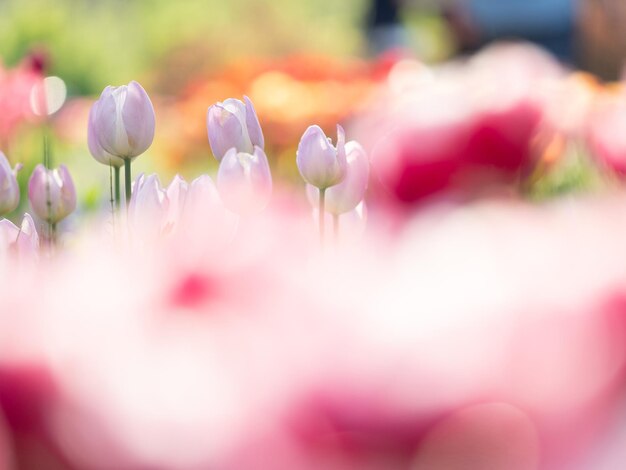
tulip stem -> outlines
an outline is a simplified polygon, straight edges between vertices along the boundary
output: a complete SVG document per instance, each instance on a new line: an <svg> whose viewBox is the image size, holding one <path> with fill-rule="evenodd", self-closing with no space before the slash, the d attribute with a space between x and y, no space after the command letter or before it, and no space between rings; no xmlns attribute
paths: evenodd
<svg viewBox="0 0 626 470"><path fill-rule="evenodd" d="M335 214L333 214L333 225L334 241L337 243L339 239L339 215Z"/></svg>
<svg viewBox="0 0 626 470"><path fill-rule="evenodd" d="M57 238L57 224L53 222L49 221L48 222L49 233L48 236L49 240L48 240L50 248L53 249L56 244Z"/></svg>
<svg viewBox="0 0 626 470"><path fill-rule="evenodd" d="M51 169L52 165L50 152L49 135L48 129L45 123L42 131L43 133L43 164L46 169Z"/></svg>
<svg viewBox="0 0 626 470"><path fill-rule="evenodd" d="M318 213L319 225L320 241L322 248L324 245L324 235L325 229L324 225L325 221L325 198L326 188L319 188L319 209Z"/></svg>
<svg viewBox="0 0 626 470"><path fill-rule="evenodd" d="M115 206L117 210L119 210L121 205L120 178L120 167L116 166L114 166L115 178Z"/></svg>
<svg viewBox="0 0 626 470"><path fill-rule="evenodd" d="M125 191L127 208L130 203L131 195L131 162L130 158L124 158L125 176Z"/></svg>

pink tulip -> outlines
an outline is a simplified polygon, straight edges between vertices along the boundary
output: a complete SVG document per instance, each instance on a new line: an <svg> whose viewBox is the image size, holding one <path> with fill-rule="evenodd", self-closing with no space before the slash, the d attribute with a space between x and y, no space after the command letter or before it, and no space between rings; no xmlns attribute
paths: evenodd
<svg viewBox="0 0 626 470"><path fill-rule="evenodd" d="M70 174L66 166L62 165L56 170L47 169L39 163L34 170L29 181L29 198L32 209L39 218L50 223L55 224L64 219L76 209L76 191Z"/></svg>
<svg viewBox="0 0 626 470"><path fill-rule="evenodd" d="M362 146L357 141L350 141L345 144L347 165L345 179L340 183L330 187L326 191L325 211L335 215L340 215L354 210L362 201L368 186L369 176L369 163L368 158ZM311 204L316 208L319 198L319 191L317 187L307 184L307 195Z"/></svg>
<svg viewBox="0 0 626 470"><path fill-rule="evenodd" d="M213 105L207 111L207 129L210 146L216 159L220 161L232 147L238 152L252 154L256 146L264 150L264 139L257 115L252 103L248 97L244 95L244 102L231 98Z"/></svg>
<svg viewBox="0 0 626 470"><path fill-rule="evenodd" d="M320 189L324 189L338 184L345 178L347 163L346 164L345 133L341 126L337 125L337 145L333 145L319 126L313 125L306 129L299 143L297 152L296 161L300 174L306 182Z"/></svg>
<svg viewBox="0 0 626 470"><path fill-rule="evenodd" d="M149 97L139 83L132 81L127 85L114 87L109 86L105 88L100 97L94 104L90 113L88 133L91 153L99 161L109 164L107 153L120 159L132 159L145 152L150 146L153 140L155 131L155 116L153 107ZM117 166L120 160L112 160L113 164Z"/></svg>

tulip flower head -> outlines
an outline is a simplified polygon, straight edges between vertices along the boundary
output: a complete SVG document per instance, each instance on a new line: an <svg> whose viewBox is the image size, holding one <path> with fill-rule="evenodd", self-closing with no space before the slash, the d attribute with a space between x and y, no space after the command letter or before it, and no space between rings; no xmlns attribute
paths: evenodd
<svg viewBox="0 0 626 470"><path fill-rule="evenodd" d="M42 164L38 164L33 172L29 181L29 199L34 212L39 218L52 224L56 224L74 211L76 207L76 191L70 174L66 166L62 165L58 168L53 170L45 168Z"/></svg>
<svg viewBox="0 0 626 470"><path fill-rule="evenodd" d="M271 196L272 190L272 179L268 161L266 155L260 147L254 147L254 153L237 152L235 148L231 148L224 156L220 164L217 177L217 187L222 200L226 208L241 215L259 212L265 208Z"/></svg>
<svg viewBox="0 0 626 470"><path fill-rule="evenodd" d="M133 159L147 150L153 141L155 130L155 116L153 106L147 94L138 82L132 81L127 85L116 87L109 86L105 88L100 97L94 104L91 111L89 121L89 148L95 159L109 165L121 165L118 160L109 159L107 153L120 159Z"/></svg>
<svg viewBox="0 0 626 470"><path fill-rule="evenodd" d="M19 186L17 182L16 174L22 166L18 165L15 169L11 169L10 165L5 155L0 151L0 215L3 215L15 210L19 203L20 195Z"/></svg>
<svg viewBox="0 0 626 470"><path fill-rule="evenodd" d="M300 141L297 152L296 162L301 175L306 182L320 189L325 189L340 183L344 179L347 166L345 144L345 134L343 128L338 125L337 130L338 137L336 146L329 140L319 126L313 125L306 130Z"/></svg>
<svg viewBox="0 0 626 470"><path fill-rule="evenodd" d="M248 97L244 95L244 102L231 98L213 105L207 111L207 129L209 142L216 160L221 161L231 148L235 148L237 152L254 153L254 148L259 147L262 151L264 147L264 139L258 118L252 103Z"/></svg>
<svg viewBox="0 0 626 470"><path fill-rule="evenodd" d="M39 239L35 224L31 216L27 212L23 217L20 227L18 227L10 221L6 219L0 220L0 252L3 253L11 252L15 254L19 257L36 257L39 247Z"/></svg>
<svg viewBox="0 0 626 470"><path fill-rule="evenodd" d="M334 215L340 215L354 210L364 198L365 192L368 186L369 174L369 161L364 149L357 141L351 141L345 144L347 166L346 171L346 176L342 182L327 189L326 194L325 210ZM314 186L308 183L307 188L307 195L311 204L316 207L319 197L319 190Z"/></svg>

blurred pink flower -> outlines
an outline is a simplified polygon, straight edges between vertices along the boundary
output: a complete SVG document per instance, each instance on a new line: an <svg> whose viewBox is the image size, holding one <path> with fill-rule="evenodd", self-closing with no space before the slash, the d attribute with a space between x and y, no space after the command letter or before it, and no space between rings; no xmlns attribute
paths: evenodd
<svg viewBox="0 0 626 470"><path fill-rule="evenodd" d="M43 78L42 68L35 55L31 55L15 68L6 70L0 63L0 108L2 112L0 116L0 142L8 143L23 124L34 121L36 117L31 109L30 100L31 92L34 86L40 83Z"/></svg>
<svg viewBox="0 0 626 470"><path fill-rule="evenodd" d="M523 45L497 45L486 49L466 63L448 64L430 72L410 70L410 79L415 82L414 86L397 88L402 79L395 72L388 91L370 105L370 111L355 122L355 134L372 152L373 164L382 185L395 201L410 205L443 191L469 196L502 187L513 187L530 172L536 163L532 143L544 115L543 88L562 75L560 69L553 60L531 47Z"/></svg>
<svg viewBox="0 0 626 470"><path fill-rule="evenodd" d="M591 152L602 165L621 177L626 175L626 125L626 92L616 95L605 94L599 96L595 101L588 118L586 135L587 144Z"/></svg>

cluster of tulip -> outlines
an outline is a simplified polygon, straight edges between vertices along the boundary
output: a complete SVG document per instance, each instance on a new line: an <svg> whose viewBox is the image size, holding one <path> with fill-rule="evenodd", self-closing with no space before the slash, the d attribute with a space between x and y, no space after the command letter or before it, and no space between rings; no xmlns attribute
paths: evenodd
<svg viewBox="0 0 626 470"><path fill-rule="evenodd" d="M176 221L172 211L179 211L188 200L203 200L208 204L219 203L235 214L246 216L262 211L268 205L272 192L272 178L269 163L264 151L263 133L252 102L246 96L243 101L230 99L212 105L207 112L207 128L210 147L219 164L215 186L209 175L203 175L189 184L178 175L165 190L156 175L141 175L132 183L131 162L150 147L155 133L155 113L149 97L141 85L134 81L125 86L106 88L91 109L88 122L88 148L97 161L110 167L112 172L111 203L119 210L123 193L126 200L128 220L133 229L138 230L145 221L159 215L159 232L168 231ZM297 164L307 184L307 193L314 206L319 201L318 214L331 214L337 231L339 216L354 210L363 200L369 177L369 163L363 148L355 141L345 143L344 130L338 125L338 142L333 146L319 126L310 126L303 135L297 153ZM62 165L55 170L41 164L35 168L29 184L29 198L34 214L48 225L47 238L54 242L57 224L76 209L76 191L67 167ZM19 201L19 189L15 174L2 154L0 165L3 188L1 213L5 214L15 209ZM21 231L6 219L6 239L16 244L22 232L32 234L32 251L36 251L38 243L37 233L31 216L26 213ZM318 217L322 239L324 235L324 217ZM125 184L122 191L121 180L122 166ZM359 218L364 213L360 207Z"/></svg>
<svg viewBox="0 0 626 470"><path fill-rule="evenodd" d="M132 82L127 86L105 89L91 109L88 128L89 149L96 160L115 169L115 203L120 207L120 167L125 167L125 191L130 221L137 221L155 210L171 215L160 217L161 230L167 230L172 223L171 206L182 207L188 197L215 201L216 193L225 208L238 215L245 216L260 212L268 205L272 192L272 178L268 159L264 151L264 136L252 102L245 96L243 102L232 98L210 106L207 115L207 130L210 147L219 164L215 188L209 175L202 175L189 185L178 175L165 190L156 175L140 176L131 184L131 161L150 147L155 131L155 115L149 97L138 83ZM308 184L307 191L314 204L319 200L318 214L332 214L337 231L339 216L354 210L363 200L369 177L369 163L363 148L355 141L346 143L343 129L338 125L338 140L335 147L318 126L309 127L301 138L297 153L297 163L303 177ZM324 217L318 217L322 239L324 235Z"/></svg>

